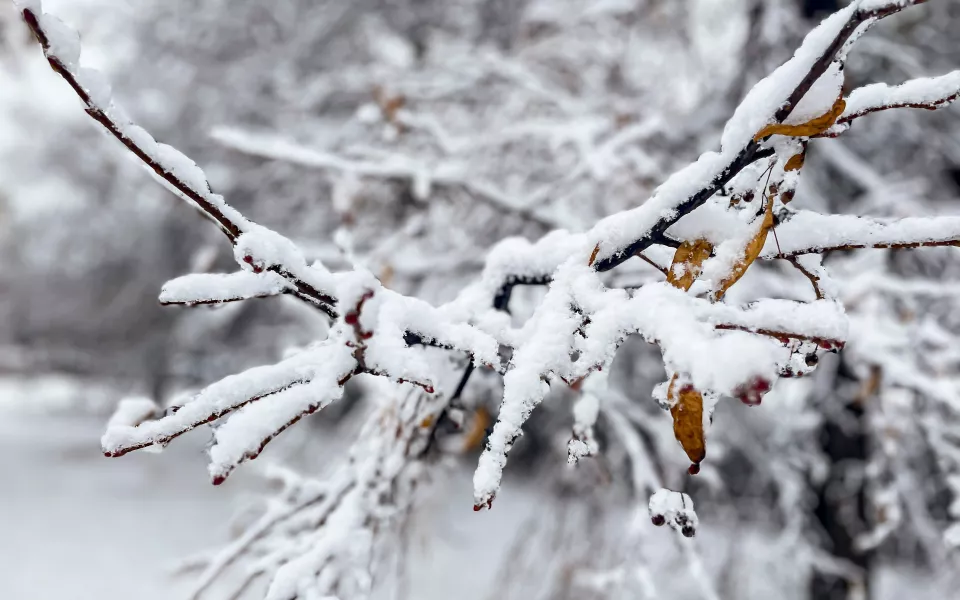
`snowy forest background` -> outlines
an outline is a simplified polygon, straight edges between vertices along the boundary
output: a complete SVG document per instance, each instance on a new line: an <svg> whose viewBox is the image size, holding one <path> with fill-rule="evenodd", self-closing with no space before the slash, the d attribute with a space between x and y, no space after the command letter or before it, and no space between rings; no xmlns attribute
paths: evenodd
<svg viewBox="0 0 960 600"><path fill-rule="evenodd" d="M802 0L258 0L159 1L49 0L43 6L82 32L85 64L107 73L117 98L146 130L197 160L218 192L250 218L283 232L331 269L362 263L392 289L436 303L448 301L481 271L485 250L508 235L535 239L554 228L582 230L604 216L636 205L670 174L717 144L725 122L751 86L790 56L812 26L847 2ZM824 354L813 376L780 381L757 408L721 401L710 432L710 455L700 476L690 477L669 417L650 396L665 374L656 349L633 339L619 353L595 432L600 452L571 469L566 459L577 393L562 392L535 412L514 452L494 509L474 514L470 479L486 428L500 403L500 376L477 372L463 393L465 428L442 435L414 501L380 542L388 557L378 575L375 597L416 599L699 598L954 598L960 571L960 320L960 250L947 247L836 252L827 256L852 325L844 351ZM161 284L184 273L235 270L219 232L150 179L138 165L91 126L66 84L51 71L12 3L0 4L0 343L0 598L184 598L216 552L258 518L265 501L300 477L321 479L345 459L367 416L389 392L378 383L347 388L344 399L293 427L221 487L211 487L204 471L208 430L196 430L161 453L104 459L98 446L104 425L121 397L144 396L166 401L311 342L327 329L325 317L291 298L256 300L212 309L159 306ZM960 108L872 115L840 139L812 141L794 205L810 210L882 217L960 216ZM960 68L960 3L933 0L882 22L858 43L846 67L847 87L939 75ZM691 540L650 524L643 482L649 473L695 499L701 527ZM725 298L746 303L756 297L805 298L811 284L781 260L757 265ZM543 291L518 287L511 307L515 320L529 315ZM625 287L663 278L658 270L635 264L617 275ZM243 573L221 576L201 597L230 597ZM262 597L264 582L256 582L243 597Z"/></svg>

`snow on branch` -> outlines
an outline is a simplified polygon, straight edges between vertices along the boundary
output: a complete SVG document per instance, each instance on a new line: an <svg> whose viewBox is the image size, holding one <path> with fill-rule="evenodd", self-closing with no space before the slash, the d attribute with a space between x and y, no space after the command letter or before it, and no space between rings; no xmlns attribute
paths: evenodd
<svg viewBox="0 0 960 600"><path fill-rule="evenodd" d="M260 400L268 402L275 400L275 396L295 387L311 383L330 362L337 365L336 371L344 378L355 368L349 349L332 344L326 344L303 352L274 365L253 368L239 374L230 376L209 386L181 406L171 407L161 419L134 424L112 421L101 440L103 452L109 456L120 456L134 450L153 445L164 445L176 437L201 425L215 421L250 403ZM277 406L278 414L289 401L289 397L279 399ZM301 402L312 400L304 397Z"/></svg>
<svg viewBox="0 0 960 600"><path fill-rule="evenodd" d="M845 250L867 248L910 248L960 245L960 217L915 217L887 221L851 215L825 215L810 211L798 211L776 227L777 240L768 239L762 254L763 258L786 258L805 254L818 253L834 250Z"/></svg>
<svg viewBox="0 0 960 600"><path fill-rule="evenodd" d="M766 137L765 130L772 125L805 123L831 113L837 105L843 82L841 65L853 43L875 22L923 0L903 0L898 2L870 2L863 6L861 2L854 2L826 19L808 34L792 58L754 86L738 107L724 128L720 152L707 152L691 165L675 173L658 188L654 196L638 207L601 220L589 233L590 249L595 248L596 268L602 271L609 270L662 239L667 229L683 216L702 205L749 165L772 154L771 148L761 146L760 139ZM833 125L837 116L825 123L817 134Z"/></svg>
<svg viewBox="0 0 960 600"><path fill-rule="evenodd" d="M846 100L846 107L837 122L842 125L867 114L884 110L900 108L913 108L933 110L947 106L960 97L960 70L938 77L915 79L893 87L883 83L872 84L854 90Z"/></svg>
<svg viewBox="0 0 960 600"><path fill-rule="evenodd" d="M163 286L159 298L161 305L181 304L185 305L208 304L217 304L278 295L290 289L290 283L277 273L271 272L256 273L249 271L239 271L231 274L220 274L208 273L187 275L169 281Z"/></svg>

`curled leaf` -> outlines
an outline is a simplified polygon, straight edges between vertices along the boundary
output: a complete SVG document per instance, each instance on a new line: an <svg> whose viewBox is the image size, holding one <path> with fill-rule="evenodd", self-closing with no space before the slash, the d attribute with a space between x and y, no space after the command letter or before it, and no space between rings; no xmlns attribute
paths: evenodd
<svg viewBox="0 0 960 600"><path fill-rule="evenodd" d="M706 452L705 445L705 436L703 426L703 399L701 394L690 384L678 385L678 375L673 375L668 391L668 397L674 405L670 408L674 423L674 433L676 438L693 464L697 465L704 460Z"/></svg>
<svg viewBox="0 0 960 600"><path fill-rule="evenodd" d="M703 263L711 254L713 247L709 241L702 239L692 241L686 241L676 250L672 264L667 273L667 282L676 287L687 291L699 275Z"/></svg>
<svg viewBox="0 0 960 600"><path fill-rule="evenodd" d="M723 279L714 295L715 299L719 300L731 286L735 284L746 272L760 254L765 244L767 235L773 224L773 197L769 196L764 215L757 232L744 249L744 257L735 264L728 275Z"/></svg>
<svg viewBox="0 0 960 600"><path fill-rule="evenodd" d="M763 128L754 136L754 141L759 141L764 138L773 135L780 135L794 137L811 137L823 133L835 124L837 120L843 113L846 107L846 103L841 96L833 105L829 111L822 115L802 124L771 123Z"/></svg>

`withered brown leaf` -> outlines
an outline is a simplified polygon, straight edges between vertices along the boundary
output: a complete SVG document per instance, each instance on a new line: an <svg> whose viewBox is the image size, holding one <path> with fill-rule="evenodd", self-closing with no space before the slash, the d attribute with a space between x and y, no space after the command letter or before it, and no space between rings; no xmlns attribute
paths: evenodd
<svg viewBox="0 0 960 600"><path fill-rule="evenodd" d="M743 258L735 264L728 275L721 282L714 295L715 299L719 300L731 286L735 284L746 272L760 254L765 244L768 232L773 227L773 195L768 198L763 220L757 232L745 247Z"/></svg>
<svg viewBox="0 0 960 600"><path fill-rule="evenodd" d="M709 241L702 239L683 242L676 251L670 268L667 273L667 282L676 287L685 291L689 289L700 273L703 262L710 256L713 246Z"/></svg>
<svg viewBox="0 0 960 600"><path fill-rule="evenodd" d="M846 108L845 100L841 96L826 113L802 124L794 124L772 123L761 129L754 137L755 142L772 135L780 135L794 137L811 137L823 133L835 124Z"/></svg>
<svg viewBox="0 0 960 600"><path fill-rule="evenodd" d="M805 158L805 154L806 153L802 152L790 157L786 163L784 167L784 171L788 172L800 170L804 166Z"/></svg>
<svg viewBox="0 0 960 600"><path fill-rule="evenodd" d="M674 374L668 389L668 398L672 401L671 413L674 423L674 433L676 438L693 464L697 465L704 460L706 453L703 425L703 399L701 394L690 384L678 385L678 375Z"/></svg>

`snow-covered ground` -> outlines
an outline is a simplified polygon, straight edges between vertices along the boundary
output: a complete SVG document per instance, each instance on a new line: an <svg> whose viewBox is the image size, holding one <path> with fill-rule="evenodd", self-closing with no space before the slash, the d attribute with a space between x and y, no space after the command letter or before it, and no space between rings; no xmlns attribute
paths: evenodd
<svg viewBox="0 0 960 600"><path fill-rule="evenodd" d="M168 574L175 561L210 546L216 540L224 540L232 503L246 487L240 477L233 485L215 489L207 483L201 439L185 439L161 455L139 454L115 461L103 458L99 450L100 418L28 415L5 411L0 417L0 473L4 482L0 497L0 564L5 565L0 580L0 598L11 600L108 600L134 597L140 600L176 598L183 581Z"/></svg>
<svg viewBox="0 0 960 600"><path fill-rule="evenodd" d="M118 459L103 458L98 447L105 417L55 414L18 410L8 406L0 411L0 538L0 600L166 600L182 598L190 578L171 571L181 560L227 541L231 519L243 499L256 491L260 482L242 469L220 488L209 485L203 448L208 431L182 437L160 454L135 453ZM468 474L460 473L436 497L426 499L417 518L430 521L411 542L409 559L411 598L485 598L499 560L530 510L529 499L515 487L503 494L496 510L480 514L472 512Z"/></svg>

